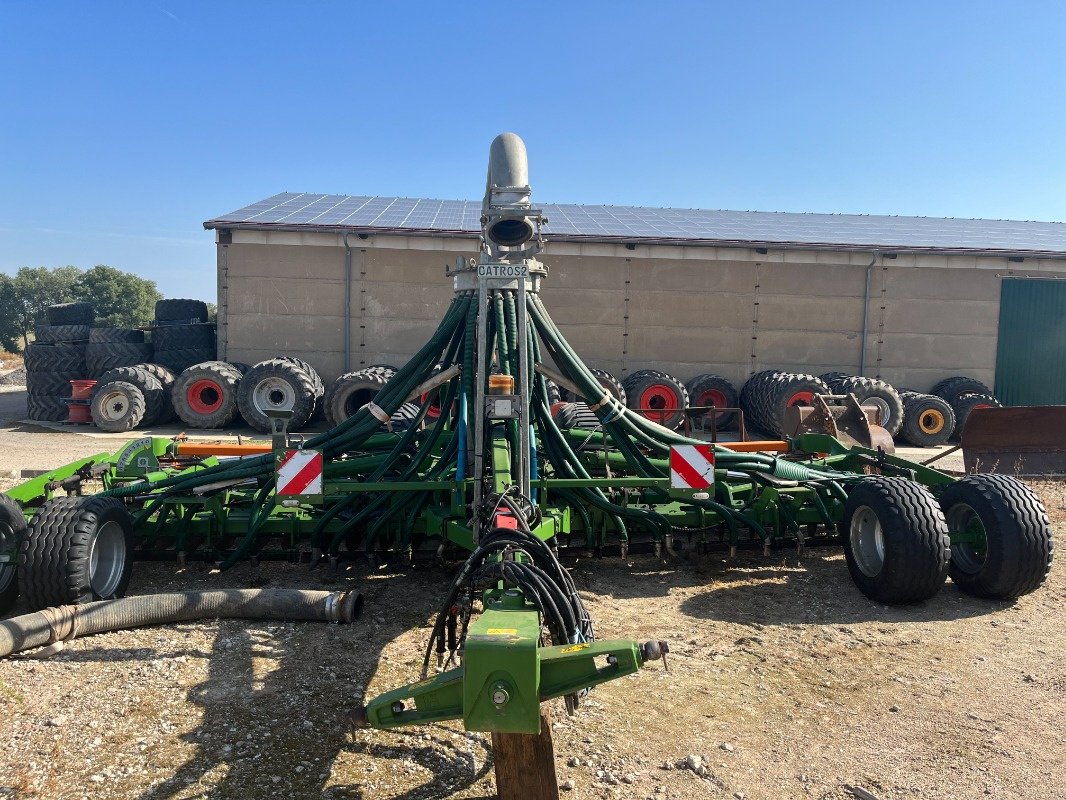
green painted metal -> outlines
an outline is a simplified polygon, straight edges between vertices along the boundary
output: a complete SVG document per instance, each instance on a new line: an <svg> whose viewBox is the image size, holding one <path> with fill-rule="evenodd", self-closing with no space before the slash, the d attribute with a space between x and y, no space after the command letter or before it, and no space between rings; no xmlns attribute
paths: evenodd
<svg viewBox="0 0 1066 800"><path fill-rule="evenodd" d="M998 399L1007 406L1032 405L1066 405L1066 281L1040 279L1004 278L1001 285L1000 308L996 368L995 393Z"/></svg>

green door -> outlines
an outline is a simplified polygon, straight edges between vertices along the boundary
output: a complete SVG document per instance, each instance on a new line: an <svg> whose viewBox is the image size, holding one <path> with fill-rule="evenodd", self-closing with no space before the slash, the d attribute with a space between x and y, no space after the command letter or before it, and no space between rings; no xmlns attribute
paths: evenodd
<svg viewBox="0 0 1066 800"><path fill-rule="evenodd" d="M1007 278L1002 281L995 386L995 395L1006 405L1066 405L1066 280Z"/></svg>

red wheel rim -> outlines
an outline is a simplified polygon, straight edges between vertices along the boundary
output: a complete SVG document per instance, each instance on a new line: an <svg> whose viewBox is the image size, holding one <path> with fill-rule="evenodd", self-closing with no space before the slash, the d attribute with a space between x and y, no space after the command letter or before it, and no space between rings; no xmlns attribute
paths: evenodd
<svg viewBox="0 0 1066 800"><path fill-rule="evenodd" d="M657 384L646 388L640 398L640 407L654 410L642 412L650 419L654 419L659 415L654 412L669 412L676 411L678 407L677 396L668 386Z"/></svg>
<svg viewBox="0 0 1066 800"><path fill-rule="evenodd" d="M712 406L716 408L720 408L728 406L728 401L724 393L716 389L710 389L701 393L698 397L695 405L700 406Z"/></svg>
<svg viewBox="0 0 1066 800"><path fill-rule="evenodd" d="M440 417L442 412L439 403L439 394L434 397L427 411L426 417L430 419L436 419ZM423 393L420 397L420 404L424 406L431 393Z"/></svg>
<svg viewBox="0 0 1066 800"><path fill-rule="evenodd" d="M191 384L186 392L186 399L189 406L195 413L207 415L215 412L222 406L224 397L223 389L216 381L209 379L200 379Z"/></svg>
<svg viewBox="0 0 1066 800"><path fill-rule="evenodd" d="M995 406L985 403L974 405L972 410L981 409L992 408Z"/></svg>
<svg viewBox="0 0 1066 800"><path fill-rule="evenodd" d="M790 407L798 405L810 405L812 402L814 393L809 391L802 391L796 393L789 398L786 405Z"/></svg>

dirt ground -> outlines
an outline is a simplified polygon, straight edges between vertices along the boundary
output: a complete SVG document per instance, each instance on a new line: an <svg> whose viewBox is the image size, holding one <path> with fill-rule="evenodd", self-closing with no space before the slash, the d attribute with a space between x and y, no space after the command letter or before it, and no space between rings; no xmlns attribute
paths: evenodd
<svg viewBox="0 0 1066 800"><path fill-rule="evenodd" d="M1060 559L1043 589L1012 604L975 600L948 584L933 600L915 607L887 607L869 601L853 587L840 552L825 550L743 557L734 562L661 563L650 557L569 561L602 638L665 639L672 645L668 673L656 662L635 675L598 687L574 718L554 707L556 763L564 798L1002 798L1057 798L1066 779L1066 573ZM362 699L417 679L429 623L451 574L434 565L398 574L351 568L337 581L298 565L241 566L222 576L199 564L138 563L130 592L267 585L362 590L367 610L355 625L202 623L101 635L73 642L51 659L12 658L0 663L0 798L383 798L493 798L492 768L486 738L449 723L396 733L345 730L345 713ZM0 469L27 466L18 459L46 447L49 466L97 451L100 442L55 432L39 438L18 427L0 430ZM1066 489L1063 484L1036 483L1060 537L1066 530Z"/></svg>

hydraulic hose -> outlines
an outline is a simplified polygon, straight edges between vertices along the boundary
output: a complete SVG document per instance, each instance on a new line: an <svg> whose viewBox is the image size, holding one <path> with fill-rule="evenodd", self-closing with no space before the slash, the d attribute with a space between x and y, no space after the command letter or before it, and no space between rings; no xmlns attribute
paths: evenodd
<svg viewBox="0 0 1066 800"><path fill-rule="evenodd" d="M229 589L212 591L196 591L138 596L50 608L0 621L0 658L29 649L51 645L91 634L194 620L235 618L246 619L308 621L351 623L359 616L363 603L362 595L355 591L331 592L288 589Z"/></svg>

